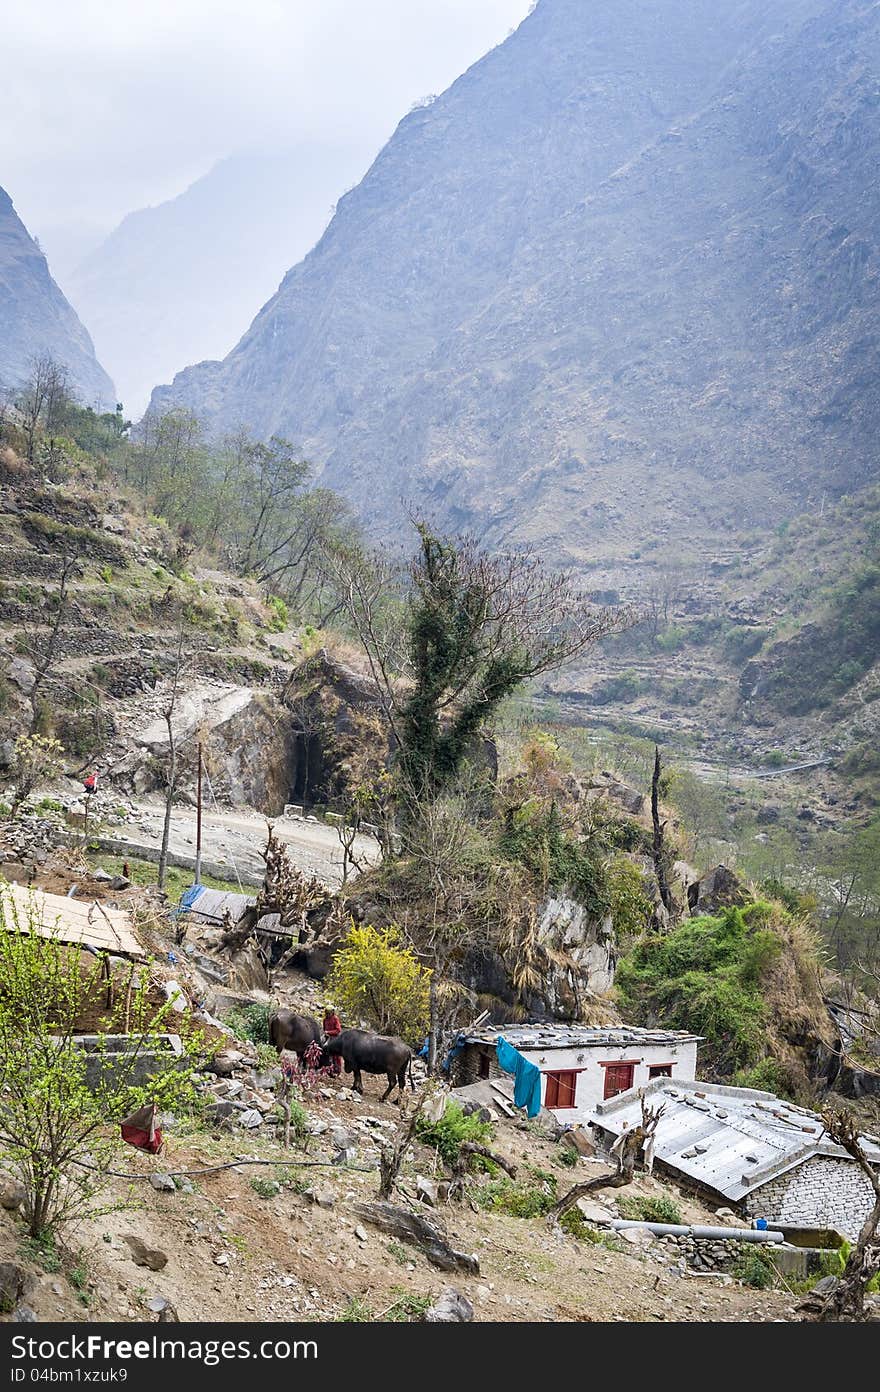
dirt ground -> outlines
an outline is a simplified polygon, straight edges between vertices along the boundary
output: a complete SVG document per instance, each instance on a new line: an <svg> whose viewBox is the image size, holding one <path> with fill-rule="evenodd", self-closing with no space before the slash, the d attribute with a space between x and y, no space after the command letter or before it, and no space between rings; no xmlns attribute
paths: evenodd
<svg viewBox="0 0 880 1392"><path fill-rule="evenodd" d="M271 1159L289 1167L256 1166L191 1177L192 1192L159 1193L146 1181L113 1180L112 1198L129 1206L85 1223L71 1237L59 1271L46 1273L34 1259L23 1259L21 1222L0 1212L0 1259L20 1261L32 1271L35 1285L25 1298L42 1320L154 1321L148 1302L160 1296L172 1302L182 1320L331 1320L341 1318L354 1298L377 1319L393 1311L402 1294L432 1297L451 1284L471 1299L477 1321L759 1321L792 1319L795 1301L791 1295L753 1290L719 1276L691 1277L658 1260L657 1245L621 1253L551 1231L543 1219L523 1219L473 1210L468 1203L418 1211L441 1224L455 1248L479 1257L480 1276L439 1272L416 1248L393 1241L352 1212L351 1204L375 1197L379 1181L375 1169L305 1166L302 1161L329 1161L329 1150L313 1137L307 1151L285 1151L273 1141L205 1132L176 1135L171 1129L166 1153L155 1159L127 1148L119 1156L118 1169L143 1175L193 1169L243 1156ZM553 1169L553 1143L506 1124L492 1142L505 1157L555 1171L561 1189L596 1172L596 1162L581 1160L576 1169ZM396 1120L396 1106L379 1103L379 1081L368 1079L366 1100L357 1104L340 1088L308 1102L310 1116L343 1125L372 1118ZM125 1237L129 1233L167 1254L167 1265L158 1273L135 1264ZM706 1220L709 1213L656 1179L643 1177L627 1192L672 1193L688 1218ZM404 1185L412 1194L414 1171L429 1175L437 1167L433 1151L417 1147ZM261 1198L251 1180L284 1176L279 1194ZM311 1184L333 1197L333 1208L322 1208L301 1191ZM353 1165L370 1164L368 1147Z"/></svg>
<svg viewBox="0 0 880 1392"><path fill-rule="evenodd" d="M407 1158L399 1198L445 1229L452 1247L479 1258L479 1276L440 1272L418 1249L381 1233L353 1211L354 1203L377 1197L377 1134L387 1135L400 1118L397 1106L379 1101L386 1080L367 1076L361 1101L340 1081L305 1098L310 1121L328 1128L303 1149L286 1151L261 1128L255 1131L202 1130L185 1118L163 1121L167 1148L158 1158L121 1145L107 1194L111 1211L68 1232L60 1254L30 1252L20 1217L0 1208L0 1259L18 1263L31 1274L24 1299L41 1320L154 1321L158 1299L171 1301L182 1320L250 1321L332 1320L351 1317L353 1301L360 1318L399 1318L401 1297L433 1298L451 1284L469 1297L479 1321L767 1321L793 1318L795 1298L787 1293L754 1291L720 1275L696 1276L681 1271L656 1241L618 1251L551 1230L543 1218L524 1219L481 1210L469 1202L430 1209L415 1201L415 1175L443 1178L435 1151L416 1145ZM534 1124L499 1122L491 1147L519 1166L532 1166L557 1175L558 1191L600 1172L595 1161L581 1159L575 1168L558 1166L558 1149ZM323 988L297 973L285 973L272 992L275 1000L316 1013ZM687 1221L718 1222L713 1213L655 1177L642 1176L626 1193L664 1194L675 1199ZM149 1182L149 1176L192 1170L246 1158L268 1163L183 1177L174 1192L158 1192ZM350 1165L335 1165L327 1136L334 1125L348 1129L357 1151ZM135 1262L126 1237L133 1235L168 1258L157 1273ZM63 893L73 875L56 862L37 877L42 886ZM167 968L160 922L154 919L158 975L175 972L186 982L186 962ZM115 902L145 907L144 890L113 892ZM312 1200L310 1186L319 1189L327 1208Z"/></svg>

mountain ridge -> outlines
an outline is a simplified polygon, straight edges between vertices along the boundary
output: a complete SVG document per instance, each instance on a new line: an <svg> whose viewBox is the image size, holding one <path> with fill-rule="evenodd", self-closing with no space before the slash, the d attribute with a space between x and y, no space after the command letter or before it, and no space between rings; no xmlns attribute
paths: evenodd
<svg viewBox="0 0 880 1392"><path fill-rule="evenodd" d="M479 62L429 107L408 114L357 188L345 197L318 246L294 268L225 361L194 366L153 394L153 410L186 404L219 432L243 421L262 434L287 433L376 528L392 531L403 497L454 525L477 528L492 539L533 540L576 562L613 525L618 552L643 536L673 536L687 497L690 529L705 536L739 516L750 526L799 511L825 487L838 491L870 480L877 395L861 390L880 364L870 322L877 307L876 181L864 178L880 149L880 125L871 93L870 55L880 50L877 9L858 1L796 0L770 15L748 0L719 14L700 0L686 10L650 0L584 8L564 0L543 0L512 37Z"/></svg>
<svg viewBox="0 0 880 1392"><path fill-rule="evenodd" d="M96 358L92 341L76 313L51 275L46 257L17 214L11 196L0 187L0 387L17 388L27 376L30 359L48 353L69 371L72 385L85 404L111 408L117 400L113 383Z"/></svg>

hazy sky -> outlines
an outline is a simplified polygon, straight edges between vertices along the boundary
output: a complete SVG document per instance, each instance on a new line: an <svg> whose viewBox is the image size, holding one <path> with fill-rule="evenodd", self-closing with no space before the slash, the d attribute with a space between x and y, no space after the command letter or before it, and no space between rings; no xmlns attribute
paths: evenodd
<svg viewBox="0 0 880 1392"><path fill-rule="evenodd" d="M30 229L51 248L67 239L66 256L80 232L84 243L115 225L130 210L173 196L225 154L253 144L273 145L306 139L355 147L366 165L414 101L443 89L522 20L532 7L531 0L32 0L18 5L5 0L2 21L4 114L0 129L0 178Z"/></svg>

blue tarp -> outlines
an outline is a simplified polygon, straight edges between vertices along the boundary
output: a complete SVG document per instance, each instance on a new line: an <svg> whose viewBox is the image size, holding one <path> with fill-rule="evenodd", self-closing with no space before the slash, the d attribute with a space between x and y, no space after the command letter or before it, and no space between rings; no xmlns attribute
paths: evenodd
<svg viewBox="0 0 880 1392"><path fill-rule="evenodd" d="M533 1118L538 1115L541 1105L541 1073L537 1066L529 1061L505 1039L499 1035L496 1042L497 1061L502 1070L515 1075L514 1105L525 1108L529 1117Z"/></svg>

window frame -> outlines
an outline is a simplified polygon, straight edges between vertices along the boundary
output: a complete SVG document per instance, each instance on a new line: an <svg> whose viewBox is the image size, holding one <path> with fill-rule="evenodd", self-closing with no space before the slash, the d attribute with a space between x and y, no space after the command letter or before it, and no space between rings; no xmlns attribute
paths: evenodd
<svg viewBox="0 0 880 1392"><path fill-rule="evenodd" d="M600 1061L599 1066L605 1070L603 1092L603 1100L608 1100L633 1087L635 1079L635 1070L642 1060L622 1059L616 1060ZM609 1069L629 1069L629 1081L626 1087L617 1088L614 1092L609 1092Z"/></svg>
<svg viewBox="0 0 880 1392"><path fill-rule="evenodd" d="M547 1108L553 1110L573 1110L576 1106L577 1084L577 1075L587 1070L581 1068L555 1068L542 1071L542 1076L546 1081L544 1089L545 1100L542 1104ZM574 1079L570 1085L571 1095L571 1103L560 1103L558 1099L559 1095L559 1079L564 1076ZM556 1099L552 1103L549 1099L551 1079L556 1085Z"/></svg>

